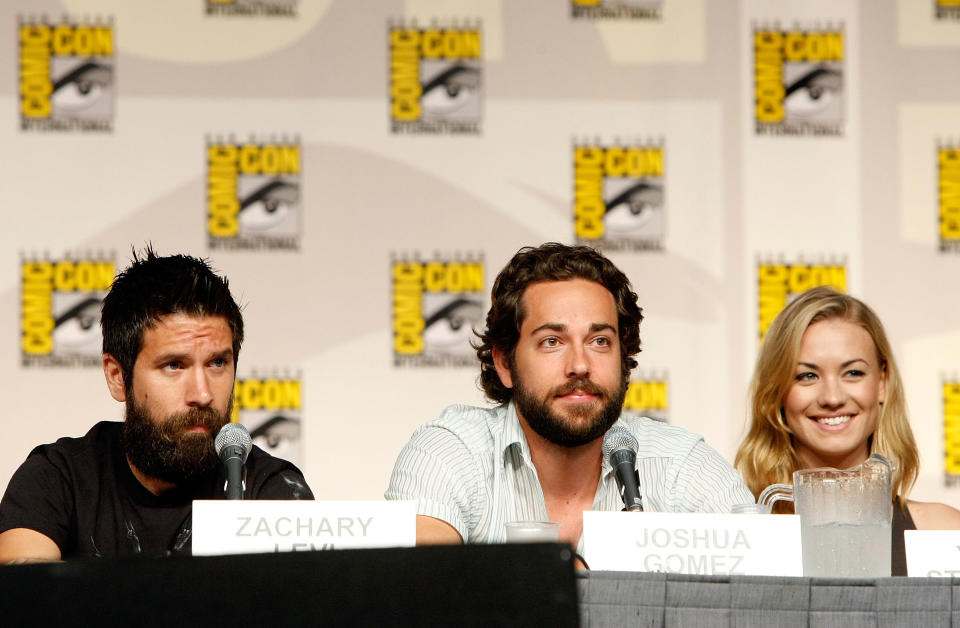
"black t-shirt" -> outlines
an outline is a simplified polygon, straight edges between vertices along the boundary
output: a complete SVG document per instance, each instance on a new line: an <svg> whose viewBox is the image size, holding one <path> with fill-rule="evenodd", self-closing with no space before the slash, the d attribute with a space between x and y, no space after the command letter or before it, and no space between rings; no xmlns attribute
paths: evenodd
<svg viewBox="0 0 960 628"><path fill-rule="evenodd" d="M193 499L224 499L225 470L220 465L217 472L188 486L178 487L157 497L142 486L130 469L120 444L121 422L99 422L83 438L61 438L55 444L37 446L13 476L0 503L0 532L15 528L28 528L46 535L58 545L64 559L76 557L108 557L140 554L153 556L191 552L191 516ZM274 457L254 445L247 460L245 499L314 499L302 473L291 463Z"/></svg>

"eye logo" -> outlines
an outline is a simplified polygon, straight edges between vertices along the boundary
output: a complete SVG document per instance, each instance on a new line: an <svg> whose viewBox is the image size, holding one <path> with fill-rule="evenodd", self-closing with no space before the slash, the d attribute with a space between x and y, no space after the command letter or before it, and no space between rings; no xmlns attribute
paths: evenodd
<svg viewBox="0 0 960 628"><path fill-rule="evenodd" d="M20 63L19 70L21 125L22 130L57 131L112 131L114 91L113 28L111 23L81 24L63 23L55 25L44 22L32 22L21 20L19 25Z"/></svg>
<svg viewBox="0 0 960 628"><path fill-rule="evenodd" d="M942 146L937 149L938 197L940 252L960 252L960 150L955 146Z"/></svg>
<svg viewBox="0 0 960 628"><path fill-rule="evenodd" d="M664 422L669 422L669 408L668 379L666 374L645 376L641 374L635 374L634 378L629 383L624 400L623 413L628 415L643 416Z"/></svg>
<svg viewBox="0 0 960 628"><path fill-rule="evenodd" d="M391 125L393 133L479 133L482 114L482 70L480 29L439 28L421 29L414 27L395 26L389 28L389 90L391 101Z"/></svg>
<svg viewBox="0 0 960 628"><path fill-rule="evenodd" d="M663 0L571 0L571 16L575 18L596 19L661 19Z"/></svg>
<svg viewBox="0 0 960 628"><path fill-rule="evenodd" d="M101 303L113 280L115 269L113 260L95 259L82 259L78 261L68 259L59 261L29 260L21 262L21 349L22 361L25 366L99 366L102 341L99 324Z"/></svg>
<svg viewBox="0 0 960 628"><path fill-rule="evenodd" d="M467 261L440 259L424 263L417 257L395 256L391 268L393 287L394 366L473 366L476 359L471 343L474 330L481 328L485 316L483 296L484 268L481 256L470 256Z"/></svg>
<svg viewBox="0 0 960 628"><path fill-rule="evenodd" d="M300 188L301 172L300 147L298 143L280 142L239 144L234 142L208 142L207 151L208 174L207 179L207 219L209 243L212 248L244 249L297 249L299 245L300 221Z"/></svg>
<svg viewBox="0 0 960 628"><path fill-rule="evenodd" d="M845 103L843 95L844 35L840 30L818 31L801 30L757 29L753 33L754 53L754 93L756 130L758 134L787 135L841 135L845 116Z"/></svg>
<svg viewBox="0 0 960 628"><path fill-rule="evenodd" d="M658 145L603 146L597 143L575 144L573 151L574 173L574 232L579 242L608 249L633 251L662 249L665 235L664 169L664 148L662 142Z"/></svg>
<svg viewBox="0 0 960 628"><path fill-rule="evenodd" d="M235 380L232 413L232 420L243 424L249 431L254 444L272 455L300 464L301 454L301 377L288 375L260 378L255 376Z"/></svg>
<svg viewBox="0 0 960 628"><path fill-rule="evenodd" d="M759 263L757 267L757 308L759 320L759 340L762 342L770 326L778 314L799 294L811 288L819 286L830 286L839 291L846 292L846 268L844 263L831 263L809 264L800 261L791 263L777 262Z"/></svg>
<svg viewBox="0 0 960 628"><path fill-rule="evenodd" d="M960 0L935 0L935 17L939 20L960 20Z"/></svg>

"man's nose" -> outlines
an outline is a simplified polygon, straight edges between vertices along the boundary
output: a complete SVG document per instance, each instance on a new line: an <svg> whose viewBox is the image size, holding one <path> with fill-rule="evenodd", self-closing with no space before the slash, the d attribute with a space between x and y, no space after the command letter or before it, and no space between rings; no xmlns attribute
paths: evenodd
<svg viewBox="0 0 960 628"><path fill-rule="evenodd" d="M210 405L213 401L213 397L211 388L207 373L201 368L196 368L190 377L187 393L187 404L191 407L205 407Z"/></svg>
<svg viewBox="0 0 960 628"><path fill-rule="evenodd" d="M567 352L567 377L587 377L590 373L590 363L586 348L581 345L572 344Z"/></svg>

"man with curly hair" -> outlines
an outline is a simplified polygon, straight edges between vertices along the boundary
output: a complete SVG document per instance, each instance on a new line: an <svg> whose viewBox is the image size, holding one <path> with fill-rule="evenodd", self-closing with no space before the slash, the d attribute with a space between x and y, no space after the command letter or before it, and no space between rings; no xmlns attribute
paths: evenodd
<svg viewBox="0 0 960 628"><path fill-rule="evenodd" d="M482 408L459 405L448 407L439 419L419 427L398 458L385 497L417 501L417 543L493 543L505 541L505 522L524 520L560 522L560 539L580 549L583 511L622 509L614 473L601 451L603 437L611 428L630 432L639 442L637 461L643 503L647 510L671 512L728 512L733 504L753 502L753 497L735 470L696 434L642 417L620 417L628 381L640 349L639 325L643 317L628 279L612 262L592 248L551 243L520 249L495 280L485 329L475 346L481 366L480 383L495 407Z"/></svg>

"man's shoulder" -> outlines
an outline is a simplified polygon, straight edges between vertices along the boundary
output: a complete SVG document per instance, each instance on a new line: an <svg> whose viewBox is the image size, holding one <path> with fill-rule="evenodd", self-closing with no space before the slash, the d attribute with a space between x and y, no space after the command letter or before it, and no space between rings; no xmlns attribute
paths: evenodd
<svg viewBox="0 0 960 628"><path fill-rule="evenodd" d="M274 456L257 445L253 444L246 463L249 468L271 472L287 469L300 470L293 464L285 459Z"/></svg>
<svg viewBox="0 0 960 628"><path fill-rule="evenodd" d="M302 472L296 465L285 459L276 457L257 446L253 445L246 464L249 476L248 484L253 488L258 498L275 499L313 499L313 495L307 484ZM277 478L283 481L280 488L276 485Z"/></svg>
<svg viewBox="0 0 960 628"><path fill-rule="evenodd" d="M455 404L446 407L438 418L428 422L421 426L420 430L443 429L458 435L477 437L483 435L491 436L496 431L501 429L507 416L506 406L482 407L463 404Z"/></svg>
<svg viewBox="0 0 960 628"><path fill-rule="evenodd" d="M486 407L475 406L463 404L453 404L445 408L438 418L425 425L437 425L450 428L458 428L462 426L470 426L478 424L485 424L502 425L507 413L505 405Z"/></svg>
<svg viewBox="0 0 960 628"><path fill-rule="evenodd" d="M79 456L98 455L119 441L122 427L121 422L101 421L92 426L85 435L77 437L67 436L59 438L54 442L37 446L30 452L29 456L40 455L70 458Z"/></svg>
<svg viewBox="0 0 960 628"><path fill-rule="evenodd" d="M703 440L702 436L681 427L672 425L643 416L621 416L619 420L625 424L638 440L639 446L639 455L669 457L684 456L694 447Z"/></svg>

